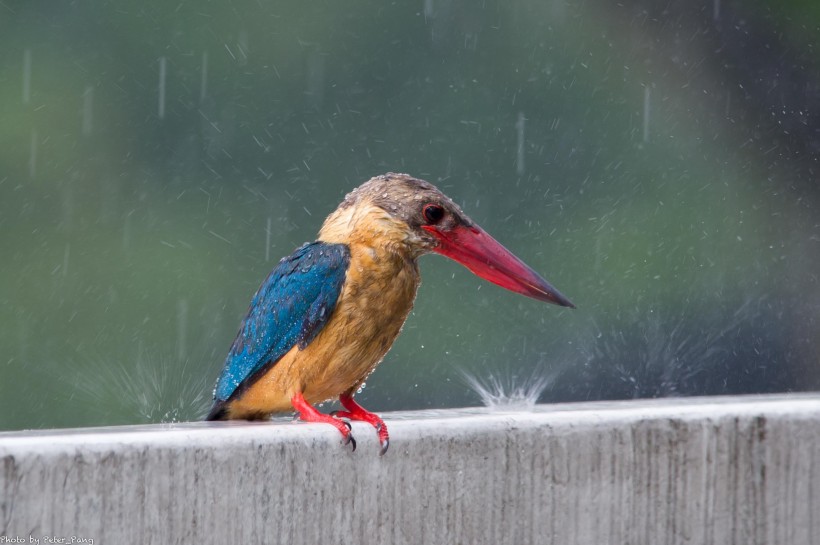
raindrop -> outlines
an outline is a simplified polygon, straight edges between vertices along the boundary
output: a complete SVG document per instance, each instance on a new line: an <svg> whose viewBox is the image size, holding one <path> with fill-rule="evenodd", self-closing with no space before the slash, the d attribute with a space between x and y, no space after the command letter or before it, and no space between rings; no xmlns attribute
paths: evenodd
<svg viewBox="0 0 820 545"><path fill-rule="evenodd" d="M561 23L565 21L566 17L566 10L567 2L564 0L553 0L552 4L551 13L551 19L556 23Z"/></svg>
<svg viewBox="0 0 820 545"><path fill-rule="evenodd" d="M20 359L23 363L24 366L28 358L29 334L29 321L21 317L17 320L18 326L18 354Z"/></svg>
<svg viewBox="0 0 820 545"><path fill-rule="evenodd" d="M713 3L713 19L714 21L718 21L720 17L720 0L714 0Z"/></svg>
<svg viewBox="0 0 820 545"><path fill-rule="evenodd" d="M165 98L166 76L166 57L159 57L159 72L158 95L158 118L163 119L165 115Z"/></svg>
<svg viewBox="0 0 820 545"><path fill-rule="evenodd" d="M87 86L83 95L82 126L82 134L87 136L91 134L93 126L93 87Z"/></svg>
<svg viewBox="0 0 820 545"><path fill-rule="evenodd" d="M177 356L180 361L184 361L187 354L187 346L186 337L188 318L188 313L189 307L186 299L179 299L177 307L177 327L178 331L177 336Z"/></svg>
<svg viewBox="0 0 820 545"><path fill-rule="evenodd" d="M62 276L65 277L67 276L69 263L70 251L70 244L66 244L65 250L64 251L64 255L62 269Z"/></svg>
<svg viewBox="0 0 820 545"><path fill-rule="evenodd" d="M31 133L30 146L29 169L29 175L32 180L36 178L36 172L37 152L38 142L36 129L32 129Z"/></svg>
<svg viewBox="0 0 820 545"><path fill-rule="evenodd" d="M649 140L650 106L650 89L648 85L644 87L644 94L643 117L643 142L648 142Z"/></svg>
<svg viewBox="0 0 820 545"><path fill-rule="evenodd" d="M23 68L22 91L22 100L25 105L30 101L31 66L32 57L31 53L31 49L28 48L23 51Z"/></svg>
<svg viewBox="0 0 820 545"><path fill-rule="evenodd" d="M518 175L523 175L525 172L524 153L525 137L525 125L526 121L523 112L519 112L516 124L517 134L517 151L516 170Z"/></svg>
<svg viewBox="0 0 820 545"><path fill-rule="evenodd" d="M432 18L434 15L434 11L433 0L425 0L424 3L424 14L425 18Z"/></svg>
<svg viewBox="0 0 820 545"><path fill-rule="evenodd" d="M265 251L265 262L269 261L270 257L270 245L271 227L272 221L271 217L268 217L267 220L266 234Z"/></svg>
<svg viewBox="0 0 820 545"><path fill-rule="evenodd" d="M74 190L74 186L73 182L67 182L62 185L61 212L62 210L61 226L64 231L68 231L72 227L75 208ZM76 179L76 173L73 177Z"/></svg>
<svg viewBox="0 0 820 545"><path fill-rule="evenodd" d="M243 65L247 63L248 56L249 44L248 32L245 30L241 30L238 35L237 44L236 43L240 55L238 61L239 65Z"/></svg>
<svg viewBox="0 0 820 545"><path fill-rule="evenodd" d="M208 60L208 55L207 51L203 51L201 59L201 71L200 94L200 103L203 103L207 95L207 82Z"/></svg>
<svg viewBox="0 0 820 545"><path fill-rule="evenodd" d="M324 57L318 53L314 52L308 56L307 63L307 79L306 86L307 88L305 93L309 106L314 109L319 110L322 105L324 94L325 66Z"/></svg>
<svg viewBox="0 0 820 545"><path fill-rule="evenodd" d="M123 252L127 253L130 249L131 231L131 216L130 214L126 216L125 221L123 227L122 246Z"/></svg>

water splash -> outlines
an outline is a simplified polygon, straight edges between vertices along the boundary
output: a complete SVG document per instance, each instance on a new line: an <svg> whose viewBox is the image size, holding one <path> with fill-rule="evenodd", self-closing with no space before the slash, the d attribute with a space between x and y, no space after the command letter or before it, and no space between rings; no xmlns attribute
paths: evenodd
<svg viewBox="0 0 820 545"><path fill-rule="evenodd" d="M724 365L729 351L734 349L731 339L738 336L740 331L754 321L757 312L754 307L761 304L761 300L749 299L728 317L722 311L711 317L700 312L702 327L692 329L692 318L686 314L667 314L653 310L641 316L627 315L620 321L603 330L593 326L596 331L580 344L580 351L586 360L583 365L588 384L598 384L601 389L594 397L615 398L650 398L688 395L710 391L716 394L715 385L704 384L705 378L714 381L716 369Z"/></svg>
<svg viewBox="0 0 820 545"><path fill-rule="evenodd" d="M602 373L609 393L622 392L618 397L636 398L675 396L688 389L687 383L703 370L702 365L696 365L692 355L683 352L687 350L698 351L681 336L681 322L670 326L656 315L644 320L636 327L628 329L613 329L595 334L595 340L580 348L586 360L584 367ZM630 354L628 360L623 359L626 353Z"/></svg>
<svg viewBox="0 0 820 545"><path fill-rule="evenodd" d="M543 393L553 385L558 374L558 370L547 370L541 365L528 372L520 373L506 371L488 370L479 374L466 369L458 369L465 382L480 398L485 407L495 410L532 410Z"/></svg>
<svg viewBox="0 0 820 545"><path fill-rule="evenodd" d="M114 363L100 357L85 359L71 364L70 369L72 374L67 384L73 384L74 390L71 394L75 400L77 391L87 403L100 411L100 424L108 425L115 424L162 423L196 420L206 413L211 401L211 375L203 372L199 365L188 359L180 363L171 358L157 354L147 355L139 354L132 363L115 361Z"/></svg>

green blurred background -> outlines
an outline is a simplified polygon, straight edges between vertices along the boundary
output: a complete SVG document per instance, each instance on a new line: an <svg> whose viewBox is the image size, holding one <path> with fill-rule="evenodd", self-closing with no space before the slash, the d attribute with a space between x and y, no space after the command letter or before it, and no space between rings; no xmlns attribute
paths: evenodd
<svg viewBox="0 0 820 545"><path fill-rule="evenodd" d="M372 410L449 407L481 403L466 374L504 390L529 389L541 402L820 389L820 228L818 176L820 147L820 10L814 2L492 1L445 0L318 2L3 2L0 14L0 430L199 419L207 408L215 379L252 294L279 258L310 239L346 192L377 173L408 172L437 184L488 231L539 271L580 307L575 312L545 305L494 287L439 256L422 258L423 286L403 334L358 398Z"/></svg>

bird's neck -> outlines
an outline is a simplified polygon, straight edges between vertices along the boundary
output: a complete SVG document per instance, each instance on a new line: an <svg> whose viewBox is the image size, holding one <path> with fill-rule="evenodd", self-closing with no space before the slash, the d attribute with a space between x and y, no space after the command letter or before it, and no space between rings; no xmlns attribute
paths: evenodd
<svg viewBox="0 0 820 545"><path fill-rule="evenodd" d="M406 225L392 217L379 207L368 203L362 203L354 205L341 206L326 219L319 233L318 240L323 242L347 244L352 247L366 248L370 251L385 255L391 255L404 260L415 261L419 254L414 250L413 235L408 230Z"/></svg>

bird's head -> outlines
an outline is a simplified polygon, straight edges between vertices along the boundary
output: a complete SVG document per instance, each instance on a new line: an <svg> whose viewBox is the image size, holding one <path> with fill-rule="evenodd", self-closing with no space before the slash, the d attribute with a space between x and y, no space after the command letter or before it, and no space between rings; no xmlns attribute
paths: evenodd
<svg viewBox="0 0 820 545"><path fill-rule="evenodd" d="M448 197L430 183L404 174L388 173L373 178L349 193L335 212L328 217L320 233L320 239L335 242L348 242L354 239L376 241L414 258L432 252L441 254L461 264L478 276L512 291L546 302L574 308L573 304L536 272L489 235L474 222Z"/></svg>

